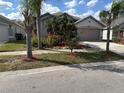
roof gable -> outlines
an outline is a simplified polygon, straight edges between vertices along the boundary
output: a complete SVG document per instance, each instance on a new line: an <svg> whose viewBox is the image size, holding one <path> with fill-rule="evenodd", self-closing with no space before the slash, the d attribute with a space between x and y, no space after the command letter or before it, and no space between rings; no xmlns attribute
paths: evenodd
<svg viewBox="0 0 124 93"><path fill-rule="evenodd" d="M56 12L58 13L49 14L51 13L46 13L42 15L41 16L41 20L44 20L49 18L50 17L60 17L58 16L62 17L60 16L65 16L65 15L74 20L75 21L79 20L80 18L70 15L68 13Z"/></svg>
<svg viewBox="0 0 124 93"><path fill-rule="evenodd" d="M40 16L40 18L41 20L45 20L49 18L54 17L53 15L49 13L46 13Z"/></svg>
<svg viewBox="0 0 124 93"><path fill-rule="evenodd" d="M105 24L99 21L92 16L91 15L83 19L81 19L74 23L77 24L78 24L87 20L90 19L96 23L102 26L103 27L105 27Z"/></svg>
<svg viewBox="0 0 124 93"><path fill-rule="evenodd" d="M67 17L75 22L78 20L77 18L66 13L64 13L59 16L59 17L63 16L67 16Z"/></svg>
<svg viewBox="0 0 124 93"><path fill-rule="evenodd" d="M14 22L11 20L1 15L0 16L0 24L4 25L8 25L9 24L18 26L22 28L24 28L24 27L16 22Z"/></svg>
<svg viewBox="0 0 124 93"><path fill-rule="evenodd" d="M91 16L89 16L87 17L76 22L75 21L75 26L76 24L77 28L91 28L98 29L102 29L106 26L104 24L97 20L93 17Z"/></svg>
<svg viewBox="0 0 124 93"><path fill-rule="evenodd" d="M7 18L1 15L0 16L0 21L3 23L12 23L11 20L10 20Z"/></svg>

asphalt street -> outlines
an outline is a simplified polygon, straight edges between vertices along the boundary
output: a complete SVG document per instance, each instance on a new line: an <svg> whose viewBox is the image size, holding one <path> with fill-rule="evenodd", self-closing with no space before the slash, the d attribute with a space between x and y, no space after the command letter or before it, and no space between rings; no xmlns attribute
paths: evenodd
<svg viewBox="0 0 124 93"><path fill-rule="evenodd" d="M55 70L53 66L52 68L53 70L48 71L44 69L45 71L45 72L41 70L35 70L35 74L33 69L25 73L25 71L18 72L14 72L16 74L12 74L13 72L11 72L11 74L9 72L5 73L0 73L0 93L124 93L124 62L122 61L108 64L110 63L105 64L103 63L99 63L83 65L76 65L65 67L67 66L60 67L56 67L56 69L59 68L59 70Z"/></svg>

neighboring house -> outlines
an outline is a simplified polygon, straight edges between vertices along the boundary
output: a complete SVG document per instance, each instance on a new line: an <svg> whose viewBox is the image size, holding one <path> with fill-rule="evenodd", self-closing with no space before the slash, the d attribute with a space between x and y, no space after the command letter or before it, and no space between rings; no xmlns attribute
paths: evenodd
<svg viewBox="0 0 124 93"><path fill-rule="evenodd" d="M103 23L95 19L94 17L90 16L87 17L82 19L79 18L68 14L66 13L57 13L53 14L47 13L41 16L41 33L43 37L46 36L47 36L47 29L46 24L48 19L49 21L49 19L54 17L54 16L58 17L56 16L62 16L67 15L68 17L73 19L77 28L78 36L80 41L97 41L102 40L102 33L103 29L105 26Z"/></svg>
<svg viewBox="0 0 124 93"><path fill-rule="evenodd" d="M113 30L113 38L121 39L120 40L123 44L124 42L124 16L120 16L119 18L115 20L112 24Z"/></svg>
<svg viewBox="0 0 124 93"><path fill-rule="evenodd" d="M12 21L5 17L1 15L0 16L0 40L1 42L6 41L12 40L16 40L16 34L22 34L23 37L25 37L25 32L23 27L17 23Z"/></svg>

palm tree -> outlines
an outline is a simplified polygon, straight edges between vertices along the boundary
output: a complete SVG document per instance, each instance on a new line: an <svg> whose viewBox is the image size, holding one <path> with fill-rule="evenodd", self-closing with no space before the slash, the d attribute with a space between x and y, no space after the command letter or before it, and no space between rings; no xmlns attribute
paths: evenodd
<svg viewBox="0 0 124 93"><path fill-rule="evenodd" d="M32 2L31 7L32 5L31 9L32 7L32 12L36 18L36 25L37 29L38 43L38 49L41 49L42 48L41 39L41 35L40 22L41 9L42 3L44 0L32 0Z"/></svg>
<svg viewBox="0 0 124 93"><path fill-rule="evenodd" d="M27 56L28 58L32 58L32 46L31 39L31 35L32 31L31 33L32 28L30 27L32 27L32 23L31 18L32 18L30 10L30 4L31 0L21 0L20 4L21 8L20 7L21 11L21 12L24 17L24 22L26 35L26 39L27 49Z"/></svg>
<svg viewBox="0 0 124 93"><path fill-rule="evenodd" d="M105 10L101 12L100 15L99 15L101 20L105 23L106 23L107 27L107 39L106 50L107 54L109 52L110 38L110 33L112 20L112 15L111 11L105 11Z"/></svg>
<svg viewBox="0 0 124 93"><path fill-rule="evenodd" d="M109 52L110 38L110 31L112 27L111 26L112 21L116 19L117 18L120 13L121 15L121 10L123 10L124 9L121 5L121 3L124 1L119 2L121 1L117 2L114 1L110 10L104 10L100 12L99 16L101 20L102 21L106 24L107 28L107 37L106 50L107 54Z"/></svg>
<svg viewBox="0 0 124 93"><path fill-rule="evenodd" d="M124 0L114 0L112 5L112 9L111 9L113 14L113 18L115 19L119 16L117 15L123 15L124 17Z"/></svg>

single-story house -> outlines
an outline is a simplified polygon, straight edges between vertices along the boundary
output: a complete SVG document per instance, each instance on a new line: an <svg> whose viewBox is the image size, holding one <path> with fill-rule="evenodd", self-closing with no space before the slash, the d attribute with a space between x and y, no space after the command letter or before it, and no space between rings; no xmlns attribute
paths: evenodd
<svg viewBox="0 0 124 93"><path fill-rule="evenodd" d="M120 39L121 42L124 43L124 16L120 16L119 18L115 20L112 24L113 30L113 38L116 38Z"/></svg>
<svg viewBox="0 0 124 93"><path fill-rule="evenodd" d="M16 40L16 35L17 35L21 34L23 38L24 36L25 38L25 32L23 27L19 24L1 15L0 16L0 42L12 40Z"/></svg>
<svg viewBox="0 0 124 93"><path fill-rule="evenodd" d="M80 41L98 41L102 40L103 30L103 29L105 26L104 24L96 19L92 16L88 16L88 17L82 19L68 14L66 13L57 13L53 14L48 13L41 15L41 19L40 17L41 23L41 33L42 37L47 36L47 30L46 23L48 19L49 21L49 19L54 17L54 16L58 17L56 16L62 16L67 15L68 17L73 19L77 28L77 30L78 36Z"/></svg>

